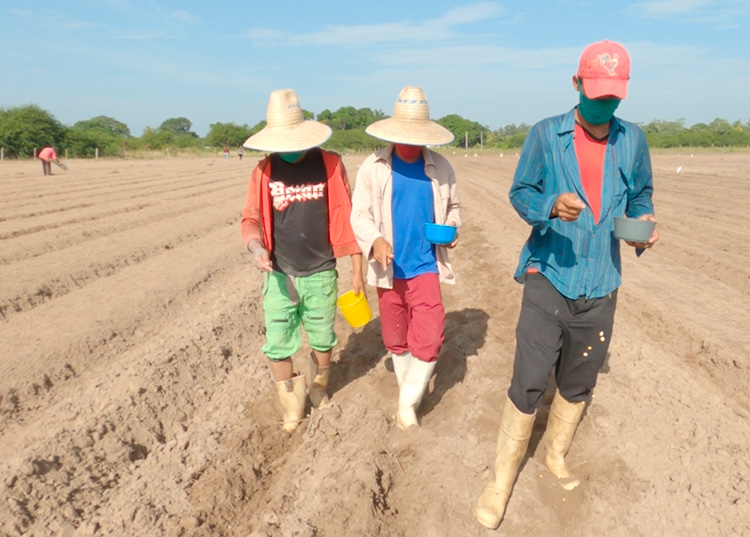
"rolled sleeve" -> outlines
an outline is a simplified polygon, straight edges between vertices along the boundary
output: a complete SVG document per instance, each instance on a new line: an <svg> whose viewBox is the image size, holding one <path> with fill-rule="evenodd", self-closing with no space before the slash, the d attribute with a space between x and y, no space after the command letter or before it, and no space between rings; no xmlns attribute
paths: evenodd
<svg viewBox="0 0 750 537"><path fill-rule="evenodd" d="M524 143L509 194L510 201L521 218L541 232L546 231L550 218L550 214L557 196L549 196L545 194L544 181L545 177L543 147L542 139L538 125L529 132Z"/></svg>
<svg viewBox="0 0 750 537"><path fill-rule="evenodd" d="M256 239L261 240L261 229L259 203L260 193L260 186L264 161L263 161L256 166L249 181L245 205L242 212L241 225L241 230L243 242L246 248L251 240Z"/></svg>
<svg viewBox="0 0 750 537"><path fill-rule="evenodd" d="M635 218L649 214L654 214L654 208L652 199L653 193L653 177L650 157L644 133L639 129L635 131L636 133L636 147L633 170L631 181L632 186L628 194L628 203L626 211L627 216Z"/></svg>
<svg viewBox="0 0 750 537"><path fill-rule="evenodd" d="M372 167L365 164L361 166L357 176L355 186L352 197L352 209L350 217L351 225L355 235L356 240L364 256L369 259L372 252L372 245L376 239L382 236L375 221L374 210L374 197L372 191L372 185L373 179L371 171Z"/></svg>

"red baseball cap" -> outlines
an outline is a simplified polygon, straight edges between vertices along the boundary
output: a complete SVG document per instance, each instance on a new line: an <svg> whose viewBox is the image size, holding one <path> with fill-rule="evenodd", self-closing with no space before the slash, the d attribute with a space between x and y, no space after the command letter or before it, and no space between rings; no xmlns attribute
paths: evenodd
<svg viewBox="0 0 750 537"><path fill-rule="evenodd" d="M582 81L584 94L590 99L595 99L607 96L623 99L626 97L628 81L630 77L630 58L626 49L618 43L605 40L588 45L581 54L577 75Z"/></svg>

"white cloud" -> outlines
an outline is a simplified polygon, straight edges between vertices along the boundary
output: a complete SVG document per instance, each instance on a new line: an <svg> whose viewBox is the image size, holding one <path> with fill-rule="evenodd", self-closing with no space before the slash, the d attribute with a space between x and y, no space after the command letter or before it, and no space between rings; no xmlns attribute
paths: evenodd
<svg viewBox="0 0 750 537"><path fill-rule="evenodd" d="M9 11L11 14L22 17L27 18L31 17L33 14L31 10L27 9L10 8Z"/></svg>
<svg viewBox="0 0 750 537"><path fill-rule="evenodd" d="M162 39L168 36L164 31L158 30L152 30L150 31L146 30L144 31L125 33L118 32L115 34L115 38L124 40L133 41L143 41L157 39Z"/></svg>
<svg viewBox="0 0 750 537"><path fill-rule="evenodd" d="M97 25L84 21L80 20L75 20L71 18L62 17L57 21L55 22L56 26L69 30L75 31L79 31L87 29L93 28Z"/></svg>
<svg viewBox="0 0 750 537"><path fill-rule="evenodd" d="M638 14L650 19L667 20L674 22L708 25L738 26L738 20L750 15L750 4L745 0L657 0L646 2L638 2L631 5L629 9Z"/></svg>
<svg viewBox="0 0 750 537"><path fill-rule="evenodd" d="M537 70L544 71L552 71L559 68L575 69L580 51L576 48L562 48L528 50L505 47L468 45L466 46L445 46L421 48L414 48L408 51L402 51L396 56L386 53L375 55L375 59L384 65L405 66L428 66L444 68L451 66L463 67L470 66L508 66L520 72Z"/></svg>
<svg viewBox="0 0 750 537"><path fill-rule="evenodd" d="M470 24L491 18L501 13L502 9L496 2L480 2L451 9L441 16L422 22L409 21L368 25L330 25L319 31L303 34L295 34L274 29L265 29L261 28L251 29L239 36L266 44L295 46L330 45L357 47L366 47L376 44L402 42L436 42L453 36L452 28L460 25Z"/></svg>
<svg viewBox="0 0 750 537"><path fill-rule="evenodd" d="M449 26L453 26L459 24L466 24L476 22L490 18L495 15L501 14L503 10L496 2L480 2L478 3L457 7L450 10L444 15L434 20L433 22L439 22Z"/></svg>
<svg viewBox="0 0 750 537"><path fill-rule="evenodd" d="M172 18L182 23L189 24L193 24L198 22L199 18L193 15L189 12L184 10L177 10L179 11L174 11L170 14Z"/></svg>
<svg viewBox="0 0 750 537"><path fill-rule="evenodd" d="M643 13L648 16L665 17L680 15L693 12L697 9L711 4L709 0L659 0L651 2L639 2L632 5L632 8Z"/></svg>

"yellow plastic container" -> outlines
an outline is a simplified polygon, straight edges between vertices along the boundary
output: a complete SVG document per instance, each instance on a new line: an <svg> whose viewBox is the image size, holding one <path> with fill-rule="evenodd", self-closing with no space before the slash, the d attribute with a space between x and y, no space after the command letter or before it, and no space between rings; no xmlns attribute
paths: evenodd
<svg viewBox="0 0 750 537"><path fill-rule="evenodd" d="M344 317L351 326L355 328L361 327L369 322L371 318L371 312L364 292L357 295L352 291L349 291L337 299L337 303Z"/></svg>

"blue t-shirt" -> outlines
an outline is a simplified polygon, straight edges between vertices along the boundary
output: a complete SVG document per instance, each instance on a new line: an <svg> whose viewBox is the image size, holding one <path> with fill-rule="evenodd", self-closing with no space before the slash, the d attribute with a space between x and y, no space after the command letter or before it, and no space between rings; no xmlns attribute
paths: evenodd
<svg viewBox="0 0 750 537"><path fill-rule="evenodd" d="M434 205L431 181L424 171L424 161L421 156L415 163L406 163L394 154L392 158L392 213L394 236L394 278L406 279L427 273L438 273L435 251L435 247L424 238L424 223L434 223Z"/></svg>

